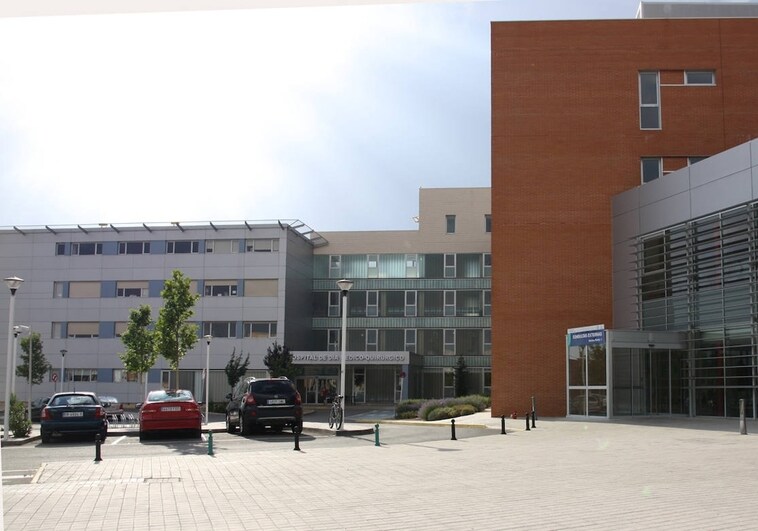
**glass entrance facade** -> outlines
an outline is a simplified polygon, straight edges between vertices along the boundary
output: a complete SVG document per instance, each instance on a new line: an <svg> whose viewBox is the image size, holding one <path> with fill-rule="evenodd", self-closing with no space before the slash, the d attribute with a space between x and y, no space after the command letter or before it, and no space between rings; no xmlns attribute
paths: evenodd
<svg viewBox="0 0 758 531"><path fill-rule="evenodd" d="M613 416L672 414L689 414L688 356L686 352L667 349L635 348L613 348L612 352L613 382Z"/></svg>

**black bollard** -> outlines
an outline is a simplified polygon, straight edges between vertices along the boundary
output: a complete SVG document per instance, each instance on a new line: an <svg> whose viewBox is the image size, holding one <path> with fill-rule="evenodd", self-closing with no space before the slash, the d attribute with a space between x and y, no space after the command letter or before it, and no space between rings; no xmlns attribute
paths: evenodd
<svg viewBox="0 0 758 531"><path fill-rule="evenodd" d="M531 427L534 428L536 427L535 423L536 415L534 410L532 410L531 415L532 418L531 423Z"/></svg>
<svg viewBox="0 0 758 531"><path fill-rule="evenodd" d="M530 431L530 427L529 418L530 416L528 411L525 416L526 420L526 431Z"/></svg>
<svg viewBox="0 0 758 531"><path fill-rule="evenodd" d="M501 418L501 434L506 434L505 423L505 415L502 415Z"/></svg>
<svg viewBox="0 0 758 531"><path fill-rule="evenodd" d="M451 431L452 433L451 440L458 440L456 439L455 428L455 419L451 419Z"/></svg>
<svg viewBox="0 0 758 531"><path fill-rule="evenodd" d="M300 431L297 427L293 430L294 436L294 443L295 441L294 451L300 451L299 440Z"/></svg>
<svg viewBox="0 0 758 531"><path fill-rule="evenodd" d="M100 434L97 434L95 438L95 448L96 450L94 462L98 462L102 461L101 454L101 441Z"/></svg>

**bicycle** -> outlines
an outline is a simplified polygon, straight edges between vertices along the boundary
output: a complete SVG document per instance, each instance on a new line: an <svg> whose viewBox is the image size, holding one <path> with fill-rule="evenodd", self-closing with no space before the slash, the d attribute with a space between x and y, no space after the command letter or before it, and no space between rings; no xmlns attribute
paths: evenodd
<svg viewBox="0 0 758 531"><path fill-rule="evenodd" d="M343 395L336 395L332 401L332 406L330 410L328 424L329 422L329 428L336 427L335 429L339 431L342 427L344 419L344 412L342 404Z"/></svg>

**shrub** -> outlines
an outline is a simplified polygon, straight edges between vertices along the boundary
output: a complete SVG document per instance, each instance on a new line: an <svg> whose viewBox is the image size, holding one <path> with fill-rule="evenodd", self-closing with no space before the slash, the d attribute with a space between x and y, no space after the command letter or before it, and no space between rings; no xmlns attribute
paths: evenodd
<svg viewBox="0 0 758 531"><path fill-rule="evenodd" d="M418 410L425 401L422 399L401 400L396 406L395 411L395 419L407 419L416 418L418 415Z"/></svg>
<svg viewBox="0 0 758 531"><path fill-rule="evenodd" d="M428 414L426 420L430 421L441 420L456 417L456 409L451 406L442 406L432 409Z"/></svg>
<svg viewBox="0 0 758 531"><path fill-rule="evenodd" d="M31 433L32 423L26 416L27 411L24 403L17 400L15 395L11 395L10 406L9 428L14 437L19 438L27 437Z"/></svg>
<svg viewBox="0 0 758 531"><path fill-rule="evenodd" d="M490 401L489 397L478 395L468 395L470 396L446 399L430 400L423 403L419 409L418 414L419 418L429 421L433 420L437 420L472 414L478 411L483 411L490 405ZM439 409L445 409L445 411L436 412Z"/></svg>
<svg viewBox="0 0 758 531"><path fill-rule="evenodd" d="M441 408L447 406L448 402L442 398L437 400L430 400L423 403L419 409L418 413L418 417L424 420L430 420L429 417L430 412L437 408Z"/></svg>

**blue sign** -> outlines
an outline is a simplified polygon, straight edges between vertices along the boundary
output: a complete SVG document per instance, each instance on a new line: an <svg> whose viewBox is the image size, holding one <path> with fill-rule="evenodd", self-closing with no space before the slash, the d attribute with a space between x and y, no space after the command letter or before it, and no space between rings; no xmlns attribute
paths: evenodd
<svg viewBox="0 0 758 531"><path fill-rule="evenodd" d="M569 342L570 346L579 346L593 344L605 344L605 330L592 330L590 331L586 331L571 333L570 335Z"/></svg>

